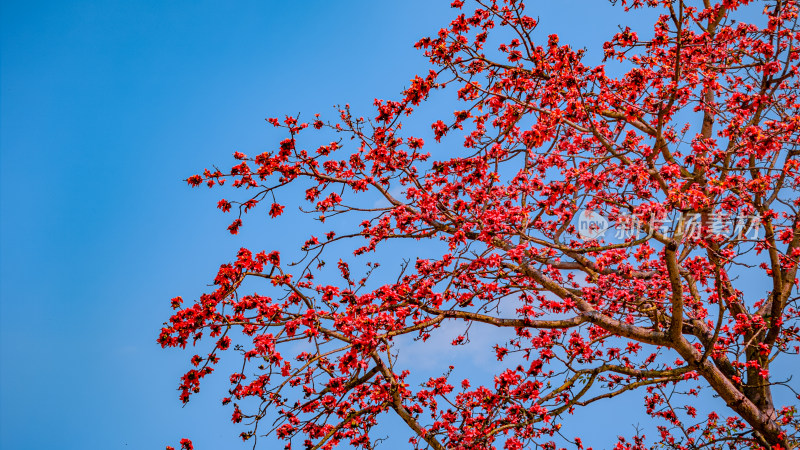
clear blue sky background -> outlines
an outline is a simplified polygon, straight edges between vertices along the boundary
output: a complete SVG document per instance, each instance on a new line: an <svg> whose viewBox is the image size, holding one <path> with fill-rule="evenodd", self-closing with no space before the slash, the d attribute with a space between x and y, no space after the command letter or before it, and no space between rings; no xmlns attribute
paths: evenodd
<svg viewBox="0 0 800 450"><path fill-rule="evenodd" d="M236 437L240 429L230 424L230 409L218 405L223 391L206 389L183 409L176 390L180 374L187 368L190 352L162 351L156 342L157 331L170 314L169 299L178 294L189 299L203 291L219 264L230 259L239 247L268 248L273 234L229 236L224 229L231 219L213 208L222 192L190 190L182 180L211 164L227 164L234 150L254 154L274 147L277 137L263 118L298 113L332 112L333 104L349 102L365 112L374 97L395 97L415 73L427 73L426 62L412 46L419 37L434 33L454 16L445 2L411 1L402 2L138 1L2 1L0 172L2 210L0 344L0 447L7 449L127 449L162 448L190 435L198 448L249 448ZM597 44L627 18L609 15L609 5L598 1L560 1L556 7L533 1L529 7L542 18L542 36L555 31L581 46ZM586 426L603 435L615 419L613 413ZM301 223L284 223L284 227L302 229ZM614 432L631 434L627 424Z"/></svg>

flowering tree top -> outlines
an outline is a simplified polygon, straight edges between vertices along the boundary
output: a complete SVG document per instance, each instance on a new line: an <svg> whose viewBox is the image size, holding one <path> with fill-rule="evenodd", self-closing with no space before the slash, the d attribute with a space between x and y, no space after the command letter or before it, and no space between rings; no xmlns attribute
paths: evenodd
<svg viewBox="0 0 800 450"><path fill-rule="evenodd" d="M203 348L181 380L181 399L186 403L222 357L240 360L222 404L233 403L232 421L246 423L245 440L269 433L287 441L287 448L331 449L341 444L370 449L380 442L373 429L384 414L395 414L405 423L414 448L451 449L585 447L581 435L560 432L576 409L622 395L640 395L653 424L649 432L619 438L618 448L796 448L800 439L796 385L788 368L798 366L798 259L800 255L800 102L798 3L794 2L618 0L621 10L651 8L659 14L651 29L623 28L602 45L603 65L588 65L583 52L539 32L520 1L477 1L469 6L457 0L455 20L416 44L433 65L429 73L414 77L397 100L375 100L375 112L366 119L343 107L335 120L267 119L287 134L274 150L252 157L237 152L230 170L208 170L187 180L191 186L231 184L243 198L218 201L220 210L237 214L228 231L236 235L246 214L266 202L270 217L281 216L285 205L301 205L318 220L347 218L346 225L302 242L303 264L287 264L277 251L241 249L232 262L221 265L213 291L188 304L173 298L174 313L159 335L161 346ZM397 360L398 340L410 335L426 343L438 339L446 323L466 325L451 345L465 345L470 324L508 329L511 337L487 349L498 361L492 383L457 378L445 354L438 373L416 373ZM460 107L430 124L435 144L402 128L435 91L454 94ZM389 283L370 279L392 240L437 250L436 256L407 261ZM338 133L343 139L315 145L318 133ZM261 281L262 295L244 290L244 281ZM325 258L337 260L335 277L326 274ZM291 198L292 187L301 187L305 198ZM754 295L748 285L761 282L764 291Z"/></svg>

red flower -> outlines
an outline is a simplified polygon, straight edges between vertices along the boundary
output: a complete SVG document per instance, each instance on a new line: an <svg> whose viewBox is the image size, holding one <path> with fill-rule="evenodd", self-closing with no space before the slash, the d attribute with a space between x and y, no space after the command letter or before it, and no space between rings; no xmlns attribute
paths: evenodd
<svg viewBox="0 0 800 450"><path fill-rule="evenodd" d="M229 232L232 234L238 234L238 231L242 224L242 220L240 219L236 219L228 228Z"/></svg>
<svg viewBox="0 0 800 450"><path fill-rule="evenodd" d="M217 207L223 211L224 212L229 212L231 208L231 203L224 199L221 199L218 203Z"/></svg>
<svg viewBox="0 0 800 450"><path fill-rule="evenodd" d="M285 207L281 205L274 202L271 206L269 214L273 218L278 216L281 215Z"/></svg>

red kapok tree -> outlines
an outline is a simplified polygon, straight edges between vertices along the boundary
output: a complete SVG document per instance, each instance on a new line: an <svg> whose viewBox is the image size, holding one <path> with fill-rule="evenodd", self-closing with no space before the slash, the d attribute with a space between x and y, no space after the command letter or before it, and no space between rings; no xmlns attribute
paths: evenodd
<svg viewBox="0 0 800 450"><path fill-rule="evenodd" d="M619 0L620 8L657 10L653 28L623 29L603 45L603 65L589 65L583 52L536 32L537 20L526 15L521 1L452 2L459 15L436 34L417 43L434 68L415 78L397 101L376 100L374 117L363 119L344 107L335 121L268 120L287 134L274 151L251 157L236 152L237 164L226 172L208 170L187 180L191 186L230 184L246 197L218 203L223 212L239 211L229 231L237 234L244 214L266 200L272 218L281 215L286 204L303 206L319 220L337 224L334 231L306 240L304 264L287 264L276 251L240 251L233 262L220 266L215 290L185 307L180 296L172 301L175 312L158 337L162 346L209 345L182 379L180 398L186 403L223 355L240 361L223 404L233 403L233 421L249 424L243 439L270 433L301 448L374 447L376 425L384 414L396 414L407 425L414 448L451 449L584 447L580 436L561 434L576 409L617 396L640 394L654 434L619 438L619 448L797 448L800 437L791 369L798 367L798 282L800 182L799 28L797 2ZM406 335L431 343L450 322L461 327L453 346L466 344L470 324L508 330L508 337L486 349L498 359L495 376L487 382L458 379L445 354L435 376L412 372L397 359L398 343ZM456 94L459 107L431 125L436 145L401 129L403 119L413 126L414 109L439 90ZM388 274L373 261L390 256L394 240L436 255L404 262L400 273ZM314 133L338 133L347 139L319 146L314 144ZM325 271L324 258L339 260L336 278ZM243 291L252 280L260 282L262 295ZM284 198L301 186L306 199Z"/></svg>

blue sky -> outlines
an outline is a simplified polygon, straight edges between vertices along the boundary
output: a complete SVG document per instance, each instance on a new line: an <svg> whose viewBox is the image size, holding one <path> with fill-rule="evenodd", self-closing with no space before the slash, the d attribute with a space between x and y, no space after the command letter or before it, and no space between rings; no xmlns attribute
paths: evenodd
<svg viewBox="0 0 800 450"><path fill-rule="evenodd" d="M250 448L236 437L240 429L230 424L230 409L218 405L224 383L201 393L182 409L175 389L191 353L161 350L155 341L162 322L169 317L169 298L180 294L189 300L204 291L219 264L232 258L239 247L268 248L275 235L244 231L237 237L224 232L230 219L213 208L222 192L189 189L182 180L212 164L227 164L232 152L259 153L275 144L278 137L263 118L298 113L333 112L332 105L349 102L366 113L373 99L396 96L414 74L427 72L426 62L411 45L420 37L434 33L452 17L446 2L409 1L405 2L137 1L1 1L0 198L2 208L0 262L2 307L0 318L0 446L9 449L116 449L161 448L189 435L198 448ZM529 8L542 18L542 35L554 32L582 47L610 35L624 19L610 16L605 2L569 1L550 8L529 1ZM614 418L606 416L594 424L597 433ZM286 222L282 227L302 229L302 223Z"/></svg>

